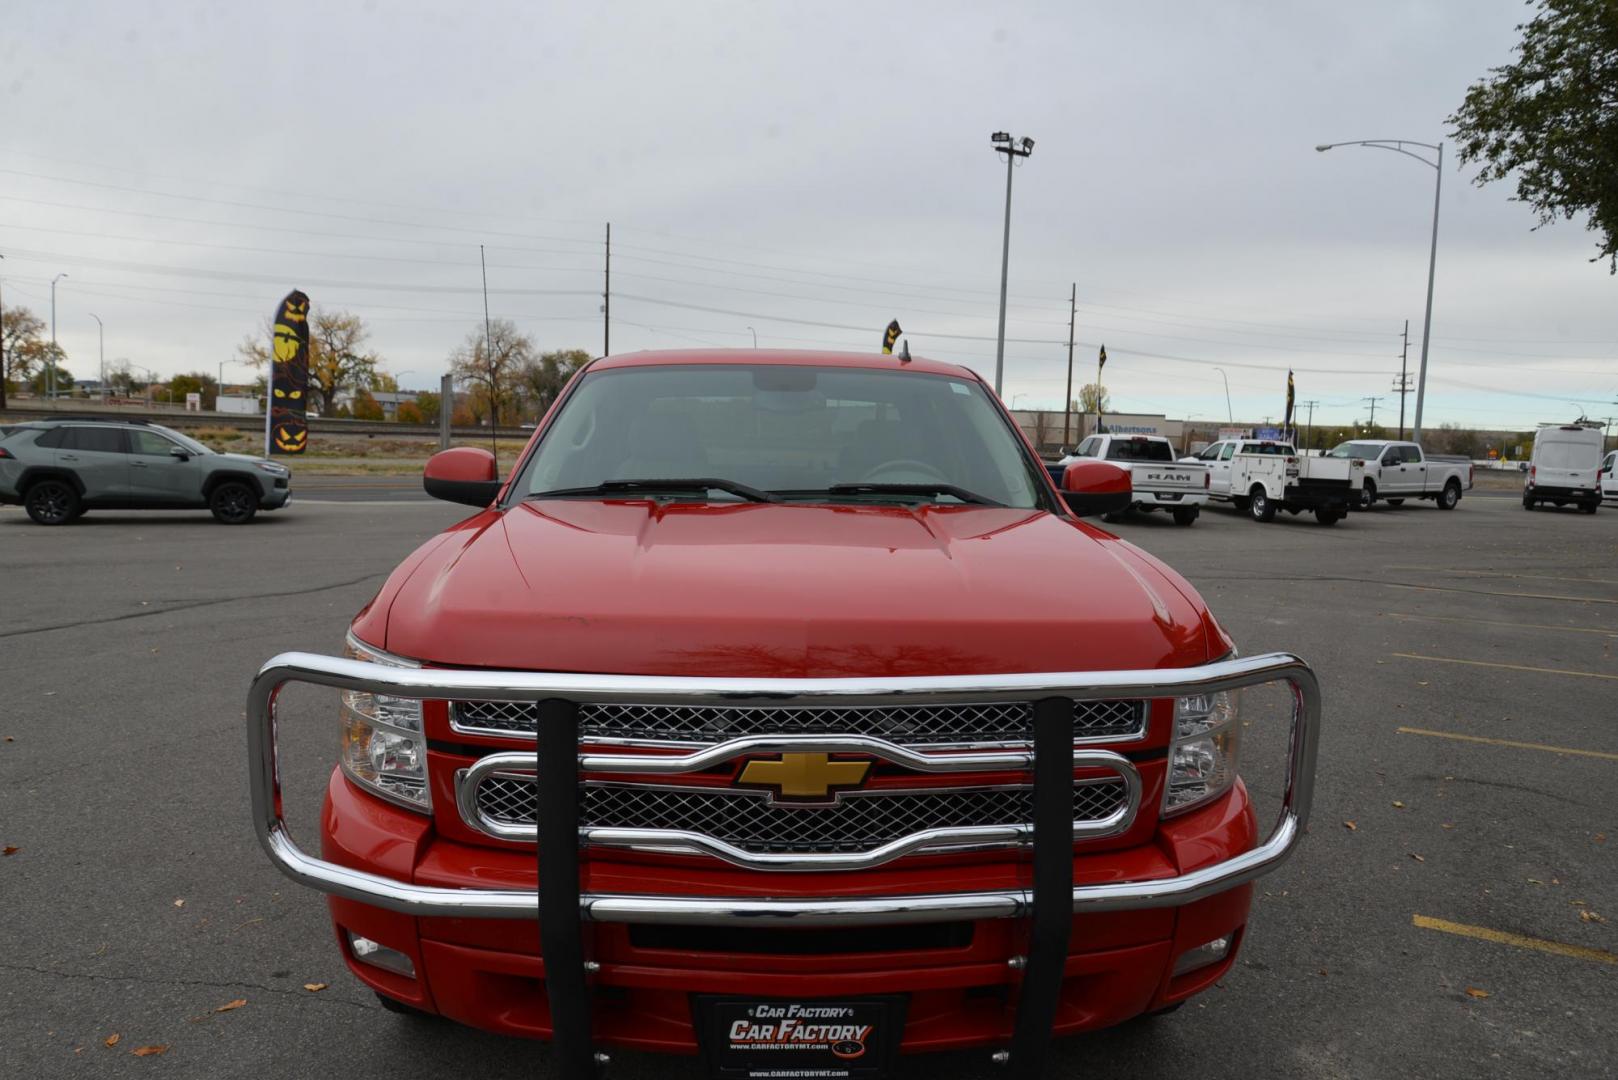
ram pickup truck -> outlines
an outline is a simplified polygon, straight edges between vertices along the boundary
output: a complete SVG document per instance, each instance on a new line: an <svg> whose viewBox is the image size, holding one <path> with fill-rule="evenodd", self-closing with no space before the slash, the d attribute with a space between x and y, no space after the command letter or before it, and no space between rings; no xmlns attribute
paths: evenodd
<svg viewBox="0 0 1618 1080"><path fill-rule="evenodd" d="M1368 510L1381 498L1397 508L1408 498L1432 499L1441 509L1454 510L1464 491L1473 487L1473 465L1469 458L1454 456L1428 456L1417 443L1385 440L1353 440L1339 445L1327 453L1327 459L1361 460L1365 463L1363 484L1357 509Z"/></svg>
<svg viewBox="0 0 1618 1080"><path fill-rule="evenodd" d="M1037 1076L1051 1038L1167 1011L1229 976L1248 929L1254 882L1293 852L1308 819L1321 699L1308 665L1289 654L1242 656L1196 591L1166 564L1080 518L1129 501L1128 477L1104 461L1071 464L1058 490L994 393L970 369L918 358L814 352L694 351L619 355L589 363L563 391L504 480L484 449L447 449L426 465L426 491L476 510L408 556L351 623L343 656L283 653L263 665L248 692L247 723L254 828L269 859L294 880L327 893L336 944L352 974L395 1012L441 1016L496 1033L550 1040L556 1074L583 1079L616 1047L702 1056L714 1076L880 1076L900 1052L976 1049L1011 1076ZM283 814L278 742L296 721L284 689L305 682L334 691L331 771L314 853L297 844ZM1277 685L1290 722L1278 817L1261 829L1242 779L1245 713L1238 690Z"/></svg>
<svg viewBox="0 0 1618 1080"><path fill-rule="evenodd" d="M1074 451L1049 469L1054 479L1060 480L1061 470L1078 460L1095 459L1112 462L1130 474L1134 496L1129 509L1145 512L1160 510L1170 513L1177 525L1188 526L1194 524L1208 498L1211 473L1209 467L1201 463L1177 461L1173 445L1163 436L1098 434L1085 438Z"/></svg>

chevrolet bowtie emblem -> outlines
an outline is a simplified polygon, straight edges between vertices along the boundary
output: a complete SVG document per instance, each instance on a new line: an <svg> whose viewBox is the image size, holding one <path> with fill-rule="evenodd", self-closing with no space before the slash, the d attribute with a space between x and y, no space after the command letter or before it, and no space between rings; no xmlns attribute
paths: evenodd
<svg viewBox="0 0 1618 1080"><path fill-rule="evenodd" d="M749 761L742 771L737 782L743 785L755 785L773 788L776 798L797 799L824 799L835 790L861 786L871 765L869 761L831 761L826 753L783 753L779 759L757 759Z"/></svg>

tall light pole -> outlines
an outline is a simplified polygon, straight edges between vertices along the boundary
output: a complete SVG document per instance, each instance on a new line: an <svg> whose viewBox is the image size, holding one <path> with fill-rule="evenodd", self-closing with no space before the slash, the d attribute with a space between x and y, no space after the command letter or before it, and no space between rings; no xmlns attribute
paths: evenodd
<svg viewBox="0 0 1618 1080"><path fill-rule="evenodd" d="M6 380L9 370L6 365L4 349L4 320L3 315L4 309L3 298L0 298L0 409L6 405ZM0 254L0 261L4 260L4 256Z"/></svg>
<svg viewBox="0 0 1618 1080"><path fill-rule="evenodd" d="M752 335L752 346L755 350L757 347L757 341L756 330L750 326L745 327Z"/></svg>
<svg viewBox="0 0 1618 1080"><path fill-rule="evenodd" d="M1221 375L1224 382L1225 393L1227 400L1227 422L1233 426L1233 411L1231 407L1231 403L1228 385L1228 378L1225 372L1220 368L1216 367L1212 369L1218 371Z"/></svg>
<svg viewBox="0 0 1618 1080"><path fill-rule="evenodd" d="M56 367L55 362L57 349L56 326L56 285L59 280L68 276L65 272L56 275L51 281L51 354L48 360L47 391L49 397L54 405L56 395L55 384Z"/></svg>
<svg viewBox="0 0 1618 1080"><path fill-rule="evenodd" d="M1390 150L1412 158L1434 169L1436 173L1425 316L1418 377L1417 396L1411 440L1420 443L1421 436L1425 386L1430 340L1431 320L1442 175L1443 144L1430 144L1409 140L1376 139L1324 144L1317 145L1316 150L1321 153L1338 146L1354 145ZM1408 145L1435 151L1435 160L1403 148Z"/></svg>
<svg viewBox="0 0 1618 1080"><path fill-rule="evenodd" d="M998 397L1002 393L1009 259L1009 240L1011 217L1012 175L1016 159L1030 157L1035 141L1027 137L1015 139L1007 132L996 132L990 138L995 152L1005 154L1007 167L1006 196L1003 239L1002 269L994 389Z"/></svg>
<svg viewBox="0 0 1618 1080"><path fill-rule="evenodd" d="M99 380L102 402L105 403L107 397L106 388L106 374L104 352L104 326L100 317L93 313L89 313L91 318L95 319L98 325L98 350Z"/></svg>

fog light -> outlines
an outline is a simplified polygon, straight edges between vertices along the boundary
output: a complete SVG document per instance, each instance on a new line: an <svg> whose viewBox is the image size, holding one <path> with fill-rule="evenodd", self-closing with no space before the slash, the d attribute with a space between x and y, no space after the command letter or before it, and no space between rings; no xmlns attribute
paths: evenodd
<svg viewBox="0 0 1618 1080"><path fill-rule="evenodd" d="M1176 961L1173 971L1175 977L1216 963L1223 960L1229 952L1230 941L1229 937L1221 937L1182 953Z"/></svg>
<svg viewBox="0 0 1618 1080"><path fill-rule="evenodd" d="M415 975L413 962L409 956L365 937L347 932L350 950L355 959L363 963L413 979Z"/></svg>

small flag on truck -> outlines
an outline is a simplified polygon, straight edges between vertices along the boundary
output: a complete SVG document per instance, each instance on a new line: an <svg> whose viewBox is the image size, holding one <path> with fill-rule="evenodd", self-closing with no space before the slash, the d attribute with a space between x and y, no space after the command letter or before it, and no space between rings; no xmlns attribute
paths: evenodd
<svg viewBox="0 0 1618 1080"><path fill-rule="evenodd" d="M889 323L884 333L882 351L883 355L891 355L898 339L902 332L899 322L895 319Z"/></svg>

